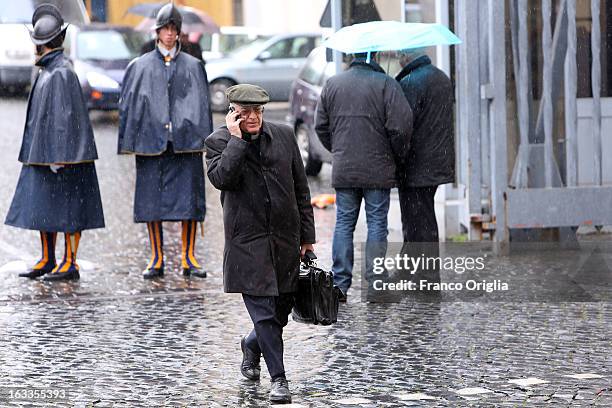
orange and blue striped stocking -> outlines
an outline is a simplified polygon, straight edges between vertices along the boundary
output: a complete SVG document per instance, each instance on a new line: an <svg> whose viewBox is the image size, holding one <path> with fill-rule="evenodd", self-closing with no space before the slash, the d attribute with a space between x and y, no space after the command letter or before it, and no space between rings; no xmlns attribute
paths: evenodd
<svg viewBox="0 0 612 408"><path fill-rule="evenodd" d="M151 257L146 269L160 269L163 265L163 234L162 225L161 221L157 221L153 222L148 222L147 225L150 239L151 247Z"/></svg>
<svg viewBox="0 0 612 408"><path fill-rule="evenodd" d="M57 234L56 232L48 232L40 231L41 244L42 250L42 256L41 258L32 269L37 270L52 270L56 265L55 253L55 249Z"/></svg>
<svg viewBox="0 0 612 408"><path fill-rule="evenodd" d="M81 235L80 231L74 233L65 233L65 251L64 256L61 263L54 268L52 272L55 273L59 272L62 273L73 271L75 270L78 271L79 267L76 262L77 253Z"/></svg>
<svg viewBox="0 0 612 408"><path fill-rule="evenodd" d="M201 267L197 261L194 254L195 245L196 239L197 225L197 221L193 220L183 220L182 223L182 269L195 268L200 269Z"/></svg>

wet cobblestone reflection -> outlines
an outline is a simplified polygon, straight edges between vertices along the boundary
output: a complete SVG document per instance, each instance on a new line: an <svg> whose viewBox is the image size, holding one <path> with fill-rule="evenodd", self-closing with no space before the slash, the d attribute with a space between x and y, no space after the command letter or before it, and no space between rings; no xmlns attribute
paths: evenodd
<svg viewBox="0 0 612 408"><path fill-rule="evenodd" d="M133 159L116 155L116 123L113 116L102 115L93 119L101 159L97 163L108 228L84 234L80 255L84 265L80 282L53 284L20 279L5 266L0 275L0 391L9 387L70 388L70 400L53 402L53 406L100 407L136 407L141 406L268 407L269 377L264 369L260 383L251 383L241 377L239 339L251 326L240 296L222 293L221 261L223 245L221 212L218 193L208 185L206 236L197 242L197 251L210 276L206 279L184 279L180 272L180 225L165 224L167 276L161 280L147 283L140 275L148 254L146 227L132 223ZM609 303L426 303L368 304L359 302L359 292L352 291L347 304L341 306L338 324L331 327L306 326L291 321L285 331L285 361L296 407L509 406L612 406L611 308ZM0 173L0 215L6 214L19 169L16 158L26 105L22 99L0 99L0 115L7 127L0 137L3 148L0 154L6 170ZM34 258L38 250L36 235L1 225L0 230L0 265ZM334 210L316 210L320 264L329 266ZM310 184L315 192L329 192L329 168ZM0 406L50 406L49 401L0 401ZM532 386L508 381L530 377L546 381ZM399 226L392 225L391 240L399 238ZM567 377L587 373L599 375L593 378ZM364 239L365 230L360 226L355 239Z"/></svg>

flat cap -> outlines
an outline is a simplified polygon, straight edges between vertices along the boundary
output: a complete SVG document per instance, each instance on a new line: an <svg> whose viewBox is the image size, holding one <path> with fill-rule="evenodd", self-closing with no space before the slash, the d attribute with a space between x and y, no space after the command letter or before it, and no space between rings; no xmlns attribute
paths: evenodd
<svg viewBox="0 0 612 408"><path fill-rule="evenodd" d="M269 102L269 95L267 91L258 86L250 84L238 84L227 89L225 93L230 103L234 103L242 105L262 105Z"/></svg>

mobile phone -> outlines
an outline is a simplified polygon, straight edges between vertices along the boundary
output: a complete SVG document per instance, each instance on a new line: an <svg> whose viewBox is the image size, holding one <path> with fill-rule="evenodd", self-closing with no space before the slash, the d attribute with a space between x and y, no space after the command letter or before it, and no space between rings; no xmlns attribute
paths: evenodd
<svg viewBox="0 0 612 408"><path fill-rule="evenodd" d="M229 112L235 112L235 108L232 106L229 107ZM240 115L237 115L235 119L237 120L240 119Z"/></svg>

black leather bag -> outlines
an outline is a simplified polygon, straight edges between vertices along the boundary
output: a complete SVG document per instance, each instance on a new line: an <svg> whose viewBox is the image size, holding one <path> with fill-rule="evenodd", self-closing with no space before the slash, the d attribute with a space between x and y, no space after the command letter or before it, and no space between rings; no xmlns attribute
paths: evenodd
<svg viewBox="0 0 612 408"><path fill-rule="evenodd" d="M305 255L300 266L298 289L295 299L295 305L292 312L292 320L302 323L310 324L331 325L337 321L337 317L339 305L339 289L334 286L332 272L318 268L314 262L316 256L312 251L308 251Z"/></svg>

